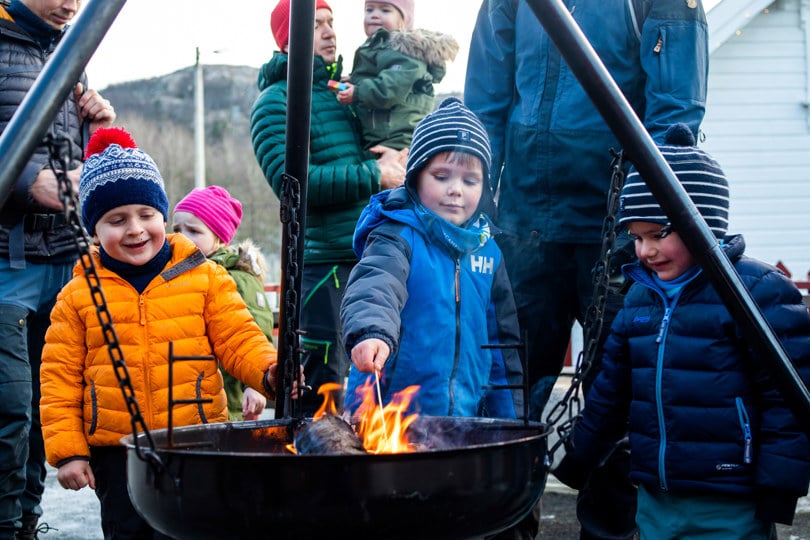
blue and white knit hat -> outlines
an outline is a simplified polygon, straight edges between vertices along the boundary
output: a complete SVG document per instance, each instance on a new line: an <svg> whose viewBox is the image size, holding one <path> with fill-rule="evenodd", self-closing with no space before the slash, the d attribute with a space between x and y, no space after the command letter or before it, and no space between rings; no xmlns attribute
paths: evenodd
<svg viewBox="0 0 810 540"><path fill-rule="evenodd" d="M659 149L701 215L716 237L721 240L725 237L728 227L729 201L729 188L727 179L719 164L708 154L695 146L695 138L689 127L683 122L670 127L665 134L664 143ZM670 224L670 220L638 173L633 166L629 172L620 196L617 225L621 226L634 221Z"/></svg>
<svg viewBox="0 0 810 540"><path fill-rule="evenodd" d="M463 152L474 155L481 160L483 169L483 178L488 180L491 163L491 149L488 135L479 118L457 98L449 97L442 101L436 109L421 120L414 130L406 167L406 185L413 187L419 172L433 155L443 152Z"/></svg>
<svg viewBox="0 0 810 540"><path fill-rule="evenodd" d="M122 128L98 128L90 138L85 155L86 160L80 176L79 199L83 223L89 234L95 234L95 225L106 212L117 207L132 204L140 204L150 206L160 211L167 222L169 202L164 187L164 182L157 166L150 156L138 148L128 132Z"/></svg>

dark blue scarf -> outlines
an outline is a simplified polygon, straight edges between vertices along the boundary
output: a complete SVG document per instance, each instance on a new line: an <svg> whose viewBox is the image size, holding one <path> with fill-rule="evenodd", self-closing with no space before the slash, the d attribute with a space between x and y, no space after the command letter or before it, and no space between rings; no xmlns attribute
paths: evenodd
<svg viewBox="0 0 810 540"><path fill-rule="evenodd" d="M112 258L101 247L100 252L101 262L105 267L114 272L126 280L137 290L140 295L147 286L164 268L171 258L171 251L170 246L167 240L159 252L150 261L143 265L137 266L122 262Z"/></svg>

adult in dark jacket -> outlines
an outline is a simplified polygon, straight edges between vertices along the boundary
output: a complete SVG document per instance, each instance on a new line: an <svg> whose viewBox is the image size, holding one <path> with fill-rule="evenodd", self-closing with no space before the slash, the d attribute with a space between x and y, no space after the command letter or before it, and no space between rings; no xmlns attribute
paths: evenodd
<svg viewBox="0 0 810 540"><path fill-rule="evenodd" d="M554 472L561 481L577 489L629 426L631 453L631 477L639 486L637 519L642 538L712 538L769 539L775 522L791 524L798 498L806 494L810 477L810 442L778 391L766 361L753 351L706 275L698 267L638 173L631 173L622 192L619 225L627 228L633 237L639 262L626 265L623 270L634 282L606 340L602 369L589 392L581 421L576 426L572 448ZM787 276L771 266L745 256L742 236L725 236L728 220L728 184L717 162L695 147L688 128L682 124L680 134L674 130L661 150L696 207L723 246L727 256L806 383L810 378L810 316L799 291Z"/></svg>
<svg viewBox="0 0 810 540"><path fill-rule="evenodd" d="M521 325L528 337L528 372L531 389L530 416L539 421L554 384L563 366L574 320L586 325L585 316L593 296L593 268L600 256L603 224L610 182L611 149L621 150L618 142L525 0L483 0L471 40L465 87L465 102L484 122L493 146L492 183L499 196L496 223L505 232L498 237L512 282ZM705 112L708 69L708 31L701 0L565 0L565 5L651 136L660 143L667 126L685 121L696 135ZM578 507L583 537L629 539L635 534L631 507L636 496L629 484L620 495L627 470L622 448L603 467L604 483L594 474L588 490L582 492ZM604 319L605 333L622 300L611 293ZM614 262L626 253L631 260L632 248L614 247ZM598 355L591 373L598 371ZM589 375L584 384L586 392L591 380Z"/></svg>
<svg viewBox="0 0 810 540"><path fill-rule="evenodd" d="M340 333L339 308L344 286L357 259L352 248L352 238L357 219L373 194L400 184L405 179L399 153L391 149L378 148L382 154L378 160L365 158L360 136L360 128L350 109L338 103L328 84L329 80L340 80L342 59L337 57L331 9L324 0L317 0L316 6L308 188L300 328L307 333L301 339L304 350L304 367L307 383L315 389L328 382L342 383L349 369ZM254 104L251 116L251 135L257 160L268 182L277 196L281 197L285 161L289 19L289 0L281 0L271 14L271 25L279 50L260 70L258 83L261 93ZM323 400L313 391L304 394L300 406L304 415L313 415Z"/></svg>
<svg viewBox="0 0 810 540"><path fill-rule="evenodd" d="M0 539L16 538L34 538L37 522L42 512L40 505L46 471L39 417L39 370L41 350L56 294L69 279L77 255L72 232L65 222L56 176L49 168L47 147L40 143L17 179L0 212L0 344L0 464ZM0 8L0 133L5 128L64 34L67 25L79 8L80 0L12 0L8 8ZM53 120L48 133L69 137L73 144L70 155L71 168L67 173L76 191L81 170L83 149L82 122L88 123L90 132L103 125L110 125L115 119L113 108L94 90L86 90L86 77L82 77Z"/></svg>

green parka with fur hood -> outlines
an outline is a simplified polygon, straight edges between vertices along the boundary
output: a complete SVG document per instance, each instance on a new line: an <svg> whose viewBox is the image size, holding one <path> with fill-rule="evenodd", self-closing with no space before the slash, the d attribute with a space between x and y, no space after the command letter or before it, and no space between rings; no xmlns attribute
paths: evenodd
<svg viewBox="0 0 810 540"><path fill-rule="evenodd" d="M209 259L223 266L234 280L241 296L254 320L268 339L273 342L274 317L272 308L269 304L264 288L266 269L266 262L260 250L250 239L241 242L237 245L229 245L221 248L210 255ZM223 377L227 398L229 420L234 421L243 420L242 409L242 401L245 385L235 377L223 370Z"/></svg>
<svg viewBox="0 0 810 540"><path fill-rule="evenodd" d="M434 109L434 83L440 83L446 73L446 62L454 60L460 45L449 35L422 29L392 32L382 28L371 36L356 50L350 81L355 86L353 104L363 127L365 149L380 144L400 150L410 146L413 130L422 118Z"/></svg>

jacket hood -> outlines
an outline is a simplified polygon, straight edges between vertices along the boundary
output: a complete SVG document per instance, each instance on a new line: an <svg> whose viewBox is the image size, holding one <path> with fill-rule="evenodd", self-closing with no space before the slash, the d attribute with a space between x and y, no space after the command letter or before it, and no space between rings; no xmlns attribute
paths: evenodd
<svg viewBox="0 0 810 540"><path fill-rule="evenodd" d="M260 68L257 81L259 92L280 81L286 81L287 77L288 59L288 54L279 51L275 51L272 58ZM331 79L339 80L342 72L342 66L343 60L342 56L338 56L337 61L333 64L327 65L321 56L315 56L313 63L313 86L323 83Z"/></svg>
<svg viewBox="0 0 810 540"><path fill-rule="evenodd" d="M232 245L221 248L208 257L227 269L232 269L244 271L258 277L264 282L266 275L266 261L259 247L254 244L252 240L248 239L241 241L237 246Z"/></svg>
<svg viewBox="0 0 810 540"><path fill-rule="evenodd" d="M446 67L446 63L454 60L459 50L459 44L452 36L438 32L421 29L390 32L390 45L392 50L415 58L425 62L437 83L443 78Z"/></svg>
<svg viewBox="0 0 810 540"><path fill-rule="evenodd" d="M458 227L440 217L420 204L404 185L394 189L380 192L372 196L369 203L363 211L358 221L353 240L353 247L356 255L361 258L369 235L376 228L386 222L397 222L411 227L427 237L453 257L458 257L475 251L485 244L494 233L495 227L485 213L479 213L473 217L465 227Z"/></svg>
<svg viewBox="0 0 810 540"><path fill-rule="evenodd" d="M288 55L279 51L275 51L271 59L260 68L258 76L258 89L262 91L273 84L282 80L286 80L287 76L287 71Z"/></svg>

